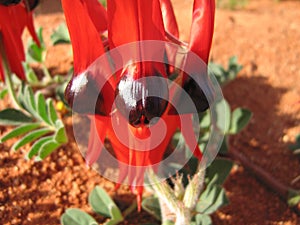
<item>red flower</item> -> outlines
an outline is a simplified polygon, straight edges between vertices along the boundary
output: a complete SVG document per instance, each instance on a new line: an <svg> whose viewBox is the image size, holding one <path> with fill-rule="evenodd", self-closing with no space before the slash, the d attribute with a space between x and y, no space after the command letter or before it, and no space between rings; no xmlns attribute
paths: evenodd
<svg viewBox="0 0 300 225"><path fill-rule="evenodd" d="M27 27L35 42L39 44L39 41L36 35L33 23L32 11L26 8L24 1L16 5L5 6L0 4L0 35L2 40L0 44L4 45L5 56L0 54L0 79L4 81L4 66L3 64L4 60L4 56L8 62L11 71L17 75L21 79L25 79L24 69L23 71L22 63L25 59L25 55L22 41L21 36L25 27Z"/></svg>
<svg viewBox="0 0 300 225"><path fill-rule="evenodd" d="M178 38L179 32L170 0L107 0L107 13L97 0L86 1L82 0L62 0L64 10L73 48L74 60L74 75L66 90L66 97L75 111L88 114L91 121L91 129L88 150L86 157L87 164L91 165L99 158L105 138L109 139L113 148L115 157L119 160L120 171L117 188L126 177L137 195L139 204L143 188L145 167L150 166L156 168L155 164L159 163L162 159L168 144L176 130L180 127L187 144L196 156L201 160L202 154L198 146L193 129L192 114L188 113L181 115L165 100L175 95L169 92L165 81L175 69L160 62L143 61L130 63L130 58L127 62L121 52L120 57L125 61L123 70L117 72L107 80L101 72L95 74L85 71L89 66L108 49L112 50L125 44L141 41L150 40L173 42L177 44L183 44ZM207 64L213 33L215 1L211 0L195 0L194 4L190 40L187 48L194 52ZM196 87L195 81L181 72L177 82L186 90L195 104L198 111L203 111L207 109L208 103L201 89ZM109 72L111 62L106 58L99 67L99 71ZM145 49L137 43L132 53L141 56L147 53ZM151 133L159 132L164 124L167 130L162 140L158 140L159 136L152 137ZM156 52L160 58L164 57L165 51L167 51L167 57L172 57L173 53L166 50ZM152 91L161 93L160 97L153 97L146 94ZM107 25L108 41L102 36L103 30ZM96 98L95 106L90 106L89 101ZM187 67L191 63L188 56L185 62ZM150 122L156 118L160 118L149 126ZM115 126L121 130L117 135ZM139 81L145 77L145 82ZM154 147L150 144L157 143ZM117 120L118 124L113 123ZM155 80L154 84L151 79Z"/></svg>

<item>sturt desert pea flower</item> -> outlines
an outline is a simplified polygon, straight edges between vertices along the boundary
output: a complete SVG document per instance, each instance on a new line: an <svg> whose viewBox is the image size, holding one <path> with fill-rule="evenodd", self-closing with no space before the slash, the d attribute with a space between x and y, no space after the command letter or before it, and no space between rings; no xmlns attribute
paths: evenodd
<svg viewBox="0 0 300 225"><path fill-rule="evenodd" d="M198 146L193 130L192 113L179 115L172 109L167 100L170 95L166 84L163 80L170 76L170 68L162 63L152 62L135 62L125 61L123 70L117 72L107 80L101 72L94 74L86 69L98 58L104 55L107 48L111 50L128 43L151 40L171 42L185 46L189 50L194 52L207 64L213 35L215 2L211 0L194 0L193 16L189 45L178 40L179 32L170 0L107 0L107 12L97 0L62 0L63 7L72 43L74 62L74 74L66 89L65 95L73 110L88 115L91 122L89 144L86 156L87 165L92 165L100 155L105 138L109 140L112 146L115 156L120 163L120 170L117 188L127 177L132 189L137 195L139 206L143 189L145 167L153 166L162 160L167 146L176 130L180 128L187 144L195 156L201 159L202 154ZM208 102L201 89L192 78L183 73L180 76L180 84L190 96L199 112L208 109ZM147 139L151 134L150 129L159 131L162 119L165 123L167 131L162 141L157 145L151 148L151 142L158 141L151 139L142 144L140 140ZM128 139L128 145L121 141L115 132L113 125L113 116L122 126L122 136ZM112 63L103 59L100 71L108 71ZM161 92L160 97L154 97L146 94L150 92ZM139 55L145 50L137 43L136 48ZM92 98L96 98L95 105L90 105L89 103ZM141 78L146 78L146 82L140 82ZM150 80L156 78L164 79L155 79L154 85ZM107 39L102 35L107 31ZM165 51L162 51L162 55L159 57L164 57ZM160 118L151 124L154 118ZM173 55L167 53L169 58Z"/></svg>
<svg viewBox="0 0 300 225"><path fill-rule="evenodd" d="M33 14L32 9L37 5L38 1L0 1L0 29L1 43L4 47L5 55L0 54L0 78L3 82L4 78L4 60L7 60L8 65L11 71L16 74L19 78L24 80L25 76L22 64L22 61L25 61L25 56L23 44L21 37L23 32L24 28L27 27L31 35L35 41L38 45L40 44L34 29L33 18Z"/></svg>

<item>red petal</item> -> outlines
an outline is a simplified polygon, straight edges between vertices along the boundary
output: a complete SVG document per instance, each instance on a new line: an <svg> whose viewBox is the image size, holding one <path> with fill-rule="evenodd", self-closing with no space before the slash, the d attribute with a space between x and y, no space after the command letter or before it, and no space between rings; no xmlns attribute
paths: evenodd
<svg viewBox="0 0 300 225"><path fill-rule="evenodd" d="M4 70L2 64L2 58L0 54L0 81L4 81ZM1 42L0 44L1 46Z"/></svg>
<svg viewBox="0 0 300 225"><path fill-rule="evenodd" d="M6 55L11 71L15 73L21 79L25 79L25 76L22 64L21 63L25 60L25 56L24 51L21 35L25 25L24 21L26 21L26 12L27 14L25 7L21 4L17 4L19 5L6 7L0 5L0 30L2 34L3 42Z"/></svg>
<svg viewBox="0 0 300 225"><path fill-rule="evenodd" d="M86 8L91 19L98 32L101 33L107 30L107 14L106 10L98 0L87 0L89 1L84 1L83 3Z"/></svg>
<svg viewBox="0 0 300 225"><path fill-rule="evenodd" d="M181 129L182 134L186 142L186 143L192 152L193 152L194 156L200 160L201 160L202 156L202 152L200 150L198 146L198 144L194 131L193 127L193 123L192 114L184 114L180 116L184 125Z"/></svg>
<svg viewBox="0 0 300 225"><path fill-rule="evenodd" d="M104 53L104 49L102 43L101 38L88 13L81 0L62 0L62 4L64 11L67 24L69 31L73 49L74 65L74 73L77 74L84 71L94 60Z"/></svg>
<svg viewBox="0 0 300 225"><path fill-rule="evenodd" d="M194 0L193 14L193 18L190 37L190 42L189 46L190 50L197 54L205 63L208 63L209 54L211 46L214 28L215 1L216 0Z"/></svg>
<svg viewBox="0 0 300 225"><path fill-rule="evenodd" d="M108 117L96 116L90 116L90 129L89 142L87 152L85 157L87 166L91 166L94 162L96 162L100 154L103 147L104 140L106 136L106 130ZM95 119L96 120L98 121L96 123ZM97 119L94 118L97 117Z"/></svg>
<svg viewBox="0 0 300 225"><path fill-rule="evenodd" d="M158 0L125 0L108 0L108 26L109 38L111 45L115 47L124 44L131 42L143 40L163 40L164 34L164 29L160 5Z"/></svg>
<svg viewBox="0 0 300 225"><path fill-rule="evenodd" d="M173 8L172 4L170 0L160 0L161 7L163 18L164 25L166 32L167 32L173 35L174 37L179 38L179 32L177 23Z"/></svg>
<svg viewBox="0 0 300 225"><path fill-rule="evenodd" d="M108 12L108 33L110 45L111 47L115 47L132 42L147 40L164 40L165 34L159 0L119 0L108 0L107 8ZM159 71L161 75L165 76L162 65L157 64L153 67L153 63L142 62L136 65L139 77L153 74L155 70ZM143 46L137 46L135 51L129 54L134 54L133 58L139 58L143 61L143 54L149 50L143 49ZM163 50L162 55L156 57L163 57ZM127 60L124 65L128 64Z"/></svg>
<svg viewBox="0 0 300 225"><path fill-rule="evenodd" d="M28 12L27 17L27 27L32 37L36 44L40 47L40 42L35 31L33 20L33 14L32 12Z"/></svg>

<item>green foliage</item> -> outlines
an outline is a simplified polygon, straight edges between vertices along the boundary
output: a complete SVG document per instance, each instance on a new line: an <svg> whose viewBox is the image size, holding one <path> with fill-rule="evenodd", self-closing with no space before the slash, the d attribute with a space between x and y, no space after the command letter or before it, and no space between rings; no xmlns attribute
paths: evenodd
<svg viewBox="0 0 300 225"><path fill-rule="evenodd" d="M8 92L7 88L2 88L0 91L0 99L4 99L4 98L8 93Z"/></svg>
<svg viewBox="0 0 300 225"><path fill-rule="evenodd" d="M105 7L107 7L107 0L99 0L100 3Z"/></svg>
<svg viewBox="0 0 300 225"><path fill-rule="evenodd" d="M61 220L61 224L64 225L98 225L98 224L93 217L92 217L88 214L84 212L79 209L75 208L69 208L71 209L67 209L65 213L62 215Z"/></svg>
<svg viewBox="0 0 300 225"><path fill-rule="evenodd" d="M240 9L238 8L243 8L248 4L248 0L217 0L217 7L220 8L227 8L233 10Z"/></svg>
<svg viewBox="0 0 300 225"><path fill-rule="evenodd" d="M297 206L300 202L300 191L298 190L290 189L288 193L288 205L291 207Z"/></svg>
<svg viewBox="0 0 300 225"><path fill-rule="evenodd" d="M294 153L295 154L300 154L300 149L299 151L300 147L300 135L299 133L296 137L295 143L289 146L289 147Z"/></svg>
<svg viewBox="0 0 300 225"><path fill-rule="evenodd" d="M236 78L238 73L240 72L243 67L243 66L238 63L238 60L236 56L233 56L229 59L227 69L225 69L222 65L212 62L209 63L209 68L211 73L213 73L217 79L220 85L223 86L225 85Z"/></svg>
<svg viewBox="0 0 300 225"><path fill-rule="evenodd" d="M159 220L161 220L161 211L158 198L156 197L151 196L147 198L145 198L142 202L142 208L150 214L155 218Z"/></svg>
<svg viewBox="0 0 300 225"><path fill-rule="evenodd" d="M33 93L32 89L29 86L25 85L20 88L18 96L17 95L22 110L10 109L5 109L0 112L0 124L18 126L0 138L1 142L4 142L13 138L19 138L12 147L12 149L17 150L29 143L33 143L26 157L30 160L33 156L37 156L35 160L41 160L43 159L55 150L67 143L68 140L64 125L58 117L53 105L53 101L50 99L45 100L44 96L39 92Z"/></svg>
<svg viewBox="0 0 300 225"><path fill-rule="evenodd" d="M52 44L55 45L63 43L71 43L70 37L69 34L68 29L65 23L61 23L56 30L52 33L51 38Z"/></svg>
<svg viewBox="0 0 300 225"><path fill-rule="evenodd" d="M8 108L1 111L0 112L0 125L6 125L4 126L13 125L17 125L27 123L29 123L33 121L32 118L31 118L21 111L16 109L10 108Z"/></svg>
<svg viewBox="0 0 300 225"><path fill-rule="evenodd" d="M40 27L37 33L38 37L40 41L40 46L38 46L31 38L29 41L27 45L26 58L26 62L37 62L41 63L45 61L46 53L46 49L42 34L43 29Z"/></svg>
<svg viewBox="0 0 300 225"><path fill-rule="evenodd" d="M96 186L92 191L89 196L89 203L91 206L94 212L104 217L109 218L111 219L104 224L107 225L114 225L119 223L123 221L124 219L122 215L120 210L111 198L104 189L98 186ZM61 224L64 225L68 225L79 224L83 225L88 224L98 224L90 215L84 212L79 209L67 209L65 213L62 215L61 220ZM75 221L79 222L78 218L82 218L81 219L80 223L76 223L73 221Z"/></svg>

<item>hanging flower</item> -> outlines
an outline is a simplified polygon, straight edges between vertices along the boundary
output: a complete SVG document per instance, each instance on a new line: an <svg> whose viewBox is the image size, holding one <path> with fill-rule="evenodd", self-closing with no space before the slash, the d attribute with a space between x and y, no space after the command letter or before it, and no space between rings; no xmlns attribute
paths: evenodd
<svg viewBox="0 0 300 225"><path fill-rule="evenodd" d="M127 178L133 190L137 195L139 206L143 189L145 167L150 166L155 170L158 163L162 160L168 144L176 130L180 128L187 144L197 158L201 159L202 155L195 138L191 111L181 114L173 108L168 99L175 96L168 89L167 81L174 71L173 67L160 62L142 61L132 61L119 52L121 60L123 60L123 69L116 72L107 79L103 71L109 72L113 64L105 55L106 49L113 50L129 43L135 43L132 53L132 59L137 55L141 58L148 52L139 42L149 40L169 42L182 45L199 56L206 64L208 61L213 32L215 2L211 0L194 0L193 17L189 44L185 44L178 39L179 35L177 24L170 0L107 0L107 10L96 0L62 0L63 7L73 47L74 67L74 74L66 89L65 95L73 110L88 115L91 122L89 144L86 159L88 165L92 165L100 156L105 138L109 140L119 164L120 170L117 187ZM180 72L177 82L190 96L198 112L208 109L208 102L200 87L185 72ZM95 60L104 55L101 65L97 74L86 70ZM155 53L161 58L173 57L174 53L166 48ZM153 138L153 133L160 131L164 125L167 130L162 139L157 135ZM184 62L186 67L191 63L188 56ZM94 105L90 105L91 99L96 99ZM149 93L157 93L156 97Z"/></svg>
<svg viewBox="0 0 300 225"><path fill-rule="evenodd" d="M4 46L4 54L0 54L0 78L3 82L4 78L4 61L8 62L11 72L15 73L19 78L24 80L25 76L24 71L22 65L22 61L25 61L25 56L23 44L21 37L23 32L24 28L27 27L29 31L35 42L39 45L39 41L35 32L33 21L33 12L31 11L36 5L38 1L30 1L27 6L27 1L1 1L0 8L0 30L1 42ZM6 59L3 58L6 57Z"/></svg>

